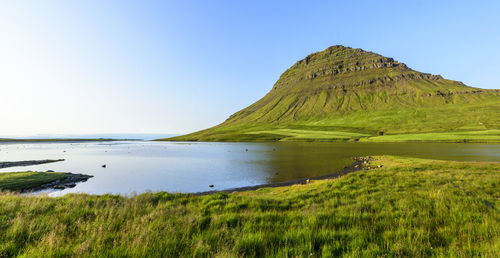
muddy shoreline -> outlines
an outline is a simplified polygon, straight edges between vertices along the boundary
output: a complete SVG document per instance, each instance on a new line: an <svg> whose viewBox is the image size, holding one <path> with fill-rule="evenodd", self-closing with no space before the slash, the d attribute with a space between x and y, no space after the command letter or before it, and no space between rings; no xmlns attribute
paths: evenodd
<svg viewBox="0 0 500 258"><path fill-rule="evenodd" d="M356 161L350 165L345 167L341 170L337 172L321 176L304 179L297 179L283 182L263 184L252 186L233 188L222 190L207 191L194 193L191 194L197 196L213 194L222 192L226 193L230 193L248 191L255 190L263 188L289 186L299 184L307 184L311 180L333 179L341 177L350 173L362 170L368 170L376 168L374 167L370 167L368 163L374 159L371 157L358 157L353 159Z"/></svg>
<svg viewBox="0 0 500 258"><path fill-rule="evenodd" d="M28 166L44 164L58 162L64 161L66 159L58 159L50 160L52 159L48 159L46 160L36 160L20 161L0 162L0 169L5 168L11 167Z"/></svg>

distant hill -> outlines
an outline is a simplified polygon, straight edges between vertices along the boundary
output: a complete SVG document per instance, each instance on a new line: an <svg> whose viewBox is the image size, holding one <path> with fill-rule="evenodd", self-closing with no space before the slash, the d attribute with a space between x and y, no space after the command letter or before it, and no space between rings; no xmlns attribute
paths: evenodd
<svg viewBox="0 0 500 258"><path fill-rule="evenodd" d="M311 54L296 63L282 74L269 93L248 107L234 114L221 124L205 130L182 136L174 137L166 140L193 141L273 141L280 140L317 141L357 140L392 141L404 140L473 141L500 141L500 90L487 90L467 86L460 82L446 79L440 76L418 72L395 60L372 52L337 45L320 52Z"/></svg>

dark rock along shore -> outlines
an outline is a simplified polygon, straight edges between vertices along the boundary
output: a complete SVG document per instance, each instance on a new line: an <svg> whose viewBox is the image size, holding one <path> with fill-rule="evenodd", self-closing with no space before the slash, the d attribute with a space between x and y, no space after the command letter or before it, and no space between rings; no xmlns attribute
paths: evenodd
<svg viewBox="0 0 500 258"><path fill-rule="evenodd" d="M331 179L340 177L350 173L362 170L369 170L379 168L383 165L374 166L370 166L370 162L374 159L370 156L367 157L357 157L353 158L354 162L350 165L345 167L340 171L333 173L321 176L304 179L298 179L284 182L264 184L259 185L234 188L222 190L207 191L203 192L193 193L193 195L206 195L220 192L224 192L228 193L255 190L262 188L271 187L277 187L288 186L298 184L307 184L312 180Z"/></svg>
<svg viewBox="0 0 500 258"><path fill-rule="evenodd" d="M68 177L50 182L39 186L32 189L27 189L22 192L37 191L48 189L52 189L63 190L67 188L71 188L75 187L77 183L84 182L93 177L94 176L81 174L65 173L69 176ZM45 172L48 173L52 173L50 172Z"/></svg>
<svg viewBox="0 0 500 258"><path fill-rule="evenodd" d="M49 159L45 160L36 160L20 161L4 162L0 162L0 168L4 168L22 166L27 166L44 164L49 163L60 162L66 160L64 159L47 160Z"/></svg>

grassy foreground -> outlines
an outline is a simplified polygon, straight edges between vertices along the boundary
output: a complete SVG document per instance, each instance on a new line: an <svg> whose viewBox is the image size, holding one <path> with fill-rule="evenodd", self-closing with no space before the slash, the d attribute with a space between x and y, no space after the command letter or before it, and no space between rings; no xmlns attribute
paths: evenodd
<svg viewBox="0 0 500 258"><path fill-rule="evenodd" d="M42 185L53 181L67 178L69 176L67 173L53 172L9 172L5 173L0 173L0 190L20 191L25 190L32 189Z"/></svg>
<svg viewBox="0 0 500 258"><path fill-rule="evenodd" d="M0 256L111 256L168 256L172 257L237 256L386 256L466 256L500 257L500 163L450 162L387 156L375 157L372 166L382 164L382 168L355 172L338 179L313 181L309 184L228 194L220 193L204 196L196 196L185 194L148 193L128 198L114 195L95 196L75 194L57 198L39 197L22 197L6 193L0 195Z"/></svg>

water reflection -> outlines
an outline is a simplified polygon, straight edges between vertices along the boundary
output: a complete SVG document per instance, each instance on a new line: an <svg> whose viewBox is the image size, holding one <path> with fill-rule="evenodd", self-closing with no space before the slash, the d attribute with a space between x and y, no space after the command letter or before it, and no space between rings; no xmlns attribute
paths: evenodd
<svg viewBox="0 0 500 258"><path fill-rule="evenodd" d="M90 143L42 143L20 144L0 144L0 161L9 161L39 159L52 159L65 158L64 162L27 167L0 169L0 171L52 170L95 175L89 181L79 184L75 188L51 193L51 195L60 195L73 192L80 192L96 194L113 193L129 194L134 192L139 193L147 191L196 192L286 181L299 178L307 178L332 173L341 169L352 162L352 157L359 156L386 154L450 160L500 161L500 144L390 143L180 143L158 142L134 142ZM216 186L209 189L210 183ZM106 163L106 168L101 167Z"/></svg>

